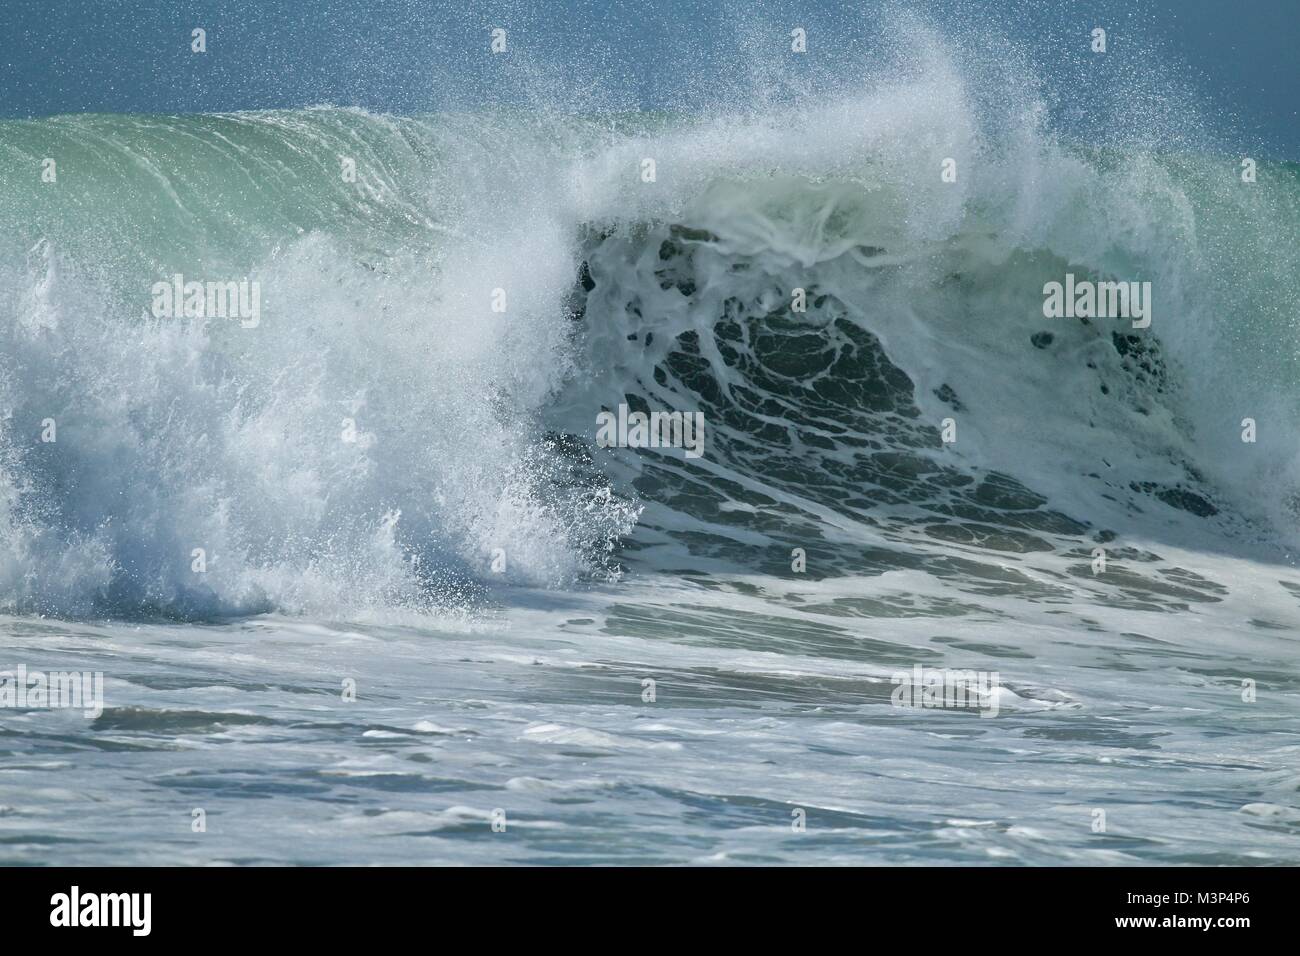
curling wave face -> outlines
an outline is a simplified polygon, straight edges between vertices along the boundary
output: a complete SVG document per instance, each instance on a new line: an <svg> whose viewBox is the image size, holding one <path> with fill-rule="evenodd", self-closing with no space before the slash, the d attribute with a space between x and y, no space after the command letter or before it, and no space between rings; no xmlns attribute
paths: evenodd
<svg viewBox="0 0 1300 956"><path fill-rule="evenodd" d="M949 40L902 22L893 53L870 47L852 84L782 85L780 57L699 70L720 92L673 113L556 115L545 108L402 118L334 108L187 117L79 116L0 124L0 624L9 661L104 676L98 715L6 709L0 857L18 863L677 862L1247 863L1296 861L1297 600L1295 403L1300 195L1296 166L1259 159L1256 183L1130 71L1073 65L1116 86L1078 97L1102 118L1096 135L1061 137L1033 68L980 26ZM1066 278L1151 283L1149 328L1122 318L1046 318L1043 287ZM620 410L702 414L704 452L601 446L597 416ZM154 285L256 282L257 319L156 315ZM985 708L895 706L899 680L923 668L983 674L997 690ZM216 823L201 835L186 830L197 805ZM582 70L531 73L556 85Z"/></svg>
<svg viewBox="0 0 1300 956"><path fill-rule="evenodd" d="M1231 157L1066 144L1048 132L1033 96L1014 94L994 112L954 61L931 49L921 68L860 93L697 118L449 115L402 119L337 108L181 118L82 116L2 124L0 137L0 608L65 615L144 614L191 617L279 610L337 613L468 608L494 579L551 587L615 578L626 568L776 573L803 547L817 576L905 569L993 576L1030 599L1091 587L1091 549L1125 537L1281 558L1294 541L1300 460L1280 435L1295 420L1297 256L1300 190L1294 165L1262 163L1256 184L1240 183ZM596 412L618 407L704 412L710 430L704 458L594 447ZM1135 331L1125 319L1043 318L1043 285L1067 275L1152 283L1152 327ZM259 324L152 316L151 287L173 277L260 284ZM1106 600L1185 602L1187 580L1124 581ZM57 182L19 175L58 155ZM1241 442L1242 419L1258 422L1259 442ZM955 159L955 182L939 175L945 158Z"/></svg>

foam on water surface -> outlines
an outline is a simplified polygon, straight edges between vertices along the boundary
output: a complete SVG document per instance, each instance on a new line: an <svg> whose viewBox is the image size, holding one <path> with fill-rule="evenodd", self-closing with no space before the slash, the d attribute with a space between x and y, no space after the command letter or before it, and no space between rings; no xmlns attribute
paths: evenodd
<svg viewBox="0 0 1300 956"><path fill-rule="evenodd" d="M1300 198L1294 165L1264 162L1254 188L1240 189L1229 157L1157 134L1170 123L1141 88L1114 90L1141 120L1087 144L1054 133L1033 77L1011 51L971 52L912 22L896 50L848 87L751 95L683 114L559 116L547 111L398 118L339 108L179 118L84 116L1 124L0 237L0 605L4 658L36 668L104 671L106 708L97 718L30 708L0 712L0 859L9 862L776 862L1297 863L1297 457L1284 434L1295 419L1296 243ZM198 280L249 277L263 290L258 325L152 317L150 287L177 274ZM1067 275L1151 281L1154 321L1045 319L1042 287ZM596 414L619 407L705 413L706 455L596 447ZM997 712L893 707L893 677L917 667L998 673ZM80 174L41 194L10 171L55 150ZM337 157L356 156L363 174L345 188ZM941 158L957 157L957 182L939 178ZM1258 422L1258 442L1242 442L1242 418ZM57 442L37 442L46 418L57 422ZM513 840L492 832L501 809Z"/></svg>

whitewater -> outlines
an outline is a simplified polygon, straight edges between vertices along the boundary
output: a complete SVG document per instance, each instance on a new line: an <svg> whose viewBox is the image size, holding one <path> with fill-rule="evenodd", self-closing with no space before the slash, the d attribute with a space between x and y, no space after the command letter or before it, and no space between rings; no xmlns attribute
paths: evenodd
<svg viewBox="0 0 1300 956"><path fill-rule="evenodd" d="M1030 69L1005 50L972 54L916 27L898 55L840 86L777 96L752 84L713 109L647 114L523 109L397 117L338 107L196 116L80 115L0 123L0 667L103 673L103 713L0 708L0 863L745 863L1294 864L1300 862L1299 451L1293 437L1299 408L1300 166L1261 158L1252 184L1229 153L1140 85L1117 90L1112 135L1081 138L1057 130ZM919 666L998 673L997 712L893 707L893 676ZM1067 277L1151 283L1151 327L1120 318L1045 317L1044 285ZM705 454L597 444L598 417L620 408L703 413ZM157 316L150 290L174 277L258 283L259 322ZM56 182L40 181L44 158L58 157Z"/></svg>

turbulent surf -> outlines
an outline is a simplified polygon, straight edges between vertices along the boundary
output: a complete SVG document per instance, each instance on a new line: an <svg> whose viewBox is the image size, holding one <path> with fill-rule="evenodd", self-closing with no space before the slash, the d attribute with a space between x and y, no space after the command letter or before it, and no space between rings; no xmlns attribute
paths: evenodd
<svg viewBox="0 0 1300 956"><path fill-rule="evenodd" d="M104 713L75 737L78 777L108 765L104 747L139 748L127 776L144 806L224 801L244 830L160 849L135 822L142 860L248 859L251 832L263 860L315 860L319 852L239 796L263 795L296 820L409 839L367 852L379 859L683 861L887 860L1296 862L1296 664L1300 463L1296 450L1300 168L1264 158L1247 184L1234 154L1166 138L1144 113L1106 142L1058 133L1030 84L998 85L929 36L901 67L848 88L684 113L570 115L528 110L401 117L334 108L177 117L80 115L0 123L0 603L15 654L108 673ZM1001 673L998 719L890 708L891 674L918 666L984 667ZM597 443L598 415L630 410L702 414L704 454ZM1149 283L1151 322L1044 313L1044 286L1067 279ZM177 278L260 288L259 321L155 309L154 286ZM470 840L495 807L520 820L522 844ZM124 797L78 812L25 824L53 840ZM295 739L312 761L266 760L256 742ZM333 713L341 679L364 688L344 724ZM53 744L29 733L8 746L38 763ZM789 830L793 807L807 809L808 839ZM25 807L19 773L0 801ZM1273 701L1252 710L1243 680ZM1095 806L1110 807L1110 829L1095 830ZM1242 721L1260 736L1231 743Z"/></svg>

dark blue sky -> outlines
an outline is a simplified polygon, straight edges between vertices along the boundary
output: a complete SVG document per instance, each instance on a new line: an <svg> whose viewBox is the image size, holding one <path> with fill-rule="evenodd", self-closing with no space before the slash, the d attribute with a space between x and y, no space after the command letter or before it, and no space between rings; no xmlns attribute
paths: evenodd
<svg viewBox="0 0 1300 956"><path fill-rule="evenodd" d="M600 89L603 106L671 109L734 59L738 33L770 34L778 49L792 25L806 26L824 66L838 55L869 48L881 29L882 0L755 0L550 0L546 2L443 0L0 0L0 117L36 116L64 112L190 112L335 104L398 112L474 107L514 99L527 102L533 87L550 83ZM971 35L971 20L1008 35L1034 58L1047 78L1098 23L1108 28L1116 62L1140 47L1146 60L1131 63L1141 69L1159 69L1180 78L1224 142L1285 158L1300 159L1297 95L1300 76L1300 0L918 0L890 5L918 8L950 30ZM508 28L513 50L541 65L537 74L510 68L486 54L489 29ZM202 58L189 53L190 29L205 27L210 51Z"/></svg>

